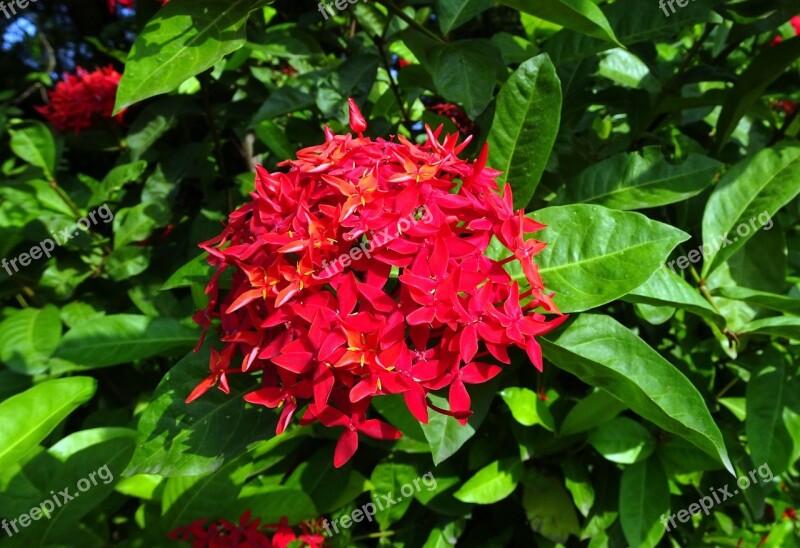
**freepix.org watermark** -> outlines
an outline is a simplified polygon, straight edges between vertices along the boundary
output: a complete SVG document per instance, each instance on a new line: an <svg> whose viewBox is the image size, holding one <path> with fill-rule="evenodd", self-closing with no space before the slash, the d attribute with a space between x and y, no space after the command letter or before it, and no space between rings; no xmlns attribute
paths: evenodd
<svg viewBox="0 0 800 548"><path fill-rule="evenodd" d="M39 0L12 0L6 3L5 1L0 1L0 11L5 15L6 19L10 19L12 15L17 15L17 8L21 10L26 9L30 3L35 3ZM10 9L11 13L8 13Z"/></svg>
<svg viewBox="0 0 800 548"><path fill-rule="evenodd" d="M369 502L347 514L336 519L330 522L326 519L323 521L323 525L329 537L340 532L338 526L339 525L346 529L352 526L353 523L360 523L366 517L367 521L371 523L377 511L382 511L421 491L420 481L426 487L428 491L434 491L437 487L437 481L432 472L428 472L423 475L406 484L402 485L400 489L401 496L395 498L392 491L384 495L373 494L373 498L374 502Z"/></svg>
<svg viewBox="0 0 800 548"><path fill-rule="evenodd" d="M77 220L75 226L67 227L57 232L51 231L53 239L47 238L31 248L28 253L23 253L9 260L2 258L0 265L11 276L19 271L18 262L21 267L28 267L34 260L38 260L44 257L49 258L57 245L62 246L71 239L77 237L81 231L88 231L91 226L98 224L98 218L106 224L112 221L114 216L107 204L103 205L87 214L87 216ZM11 269L13 266L13 274Z"/></svg>
<svg viewBox="0 0 800 548"><path fill-rule="evenodd" d="M327 2L323 0L318 5L318 9L325 20L329 20L329 14L334 15L335 13L334 8L339 11L343 11L350 5L356 4L359 0L338 0Z"/></svg>
<svg viewBox="0 0 800 548"><path fill-rule="evenodd" d="M773 227L774 223L768 212L764 211L757 216L750 219L748 223L742 223L735 228L738 235L731 238L731 233L726 233L718 237L717 241L707 242L690 251L685 255L666 263L665 267L668 266L673 273L677 274L675 267L676 265L681 270L688 268L691 263L697 263L703 258L738 241L740 237L746 237L762 228L767 231Z"/></svg>
<svg viewBox="0 0 800 548"><path fill-rule="evenodd" d="M105 486L113 481L114 477L107 464L92 472L88 476L77 481L78 492L69 493L71 488L67 487L57 493L53 490L50 491L51 497L12 520L3 519L0 526L9 537L20 532L20 528L27 528L33 521L37 521L43 518L50 519L53 512L79 497L81 493L87 492L94 486L98 486L98 476Z"/></svg>
<svg viewBox="0 0 800 548"><path fill-rule="evenodd" d="M384 246L418 223L429 223L433 218L429 209L423 205L416 209L410 214L400 219L396 225L386 226L381 232L374 234L372 239L368 239L357 246L353 247L346 253L329 262L323 261L322 265L323 269L320 273L319 278L328 278L350 266L351 262L357 261L364 257L368 259L372 257L371 253L375 250ZM395 230L391 231L394 226Z"/></svg>
<svg viewBox="0 0 800 548"><path fill-rule="evenodd" d="M720 504L726 500L733 497L753 485L759 483L759 478L764 482L770 482L773 478L773 474L768 464L765 463L757 468L750 471L749 474L739 477L736 482L738 489L734 488L733 492L730 491L731 486L726 485L719 489L712 487L708 490L712 493L702 497L696 502L689 505L688 509L682 509L677 512L670 515L662 514L660 520L667 532L676 527L675 518L682 523L686 523L695 515L699 515L702 510L707 517L710 511L716 504ZM756 476L756 471L758 474L758 479Z"/></svg>
<svg viewBox="0 0 800 548"><path fill-rule="evenodd" d="M674 4L676 4L682 8L688 6L690 0L663 0L659 0L659 6L662 10L667 18L670 16L670 12L667 11L667 5L671 11L671 14L675 14L676 10ZM696 0L691 0L693 2Z"/></svg>

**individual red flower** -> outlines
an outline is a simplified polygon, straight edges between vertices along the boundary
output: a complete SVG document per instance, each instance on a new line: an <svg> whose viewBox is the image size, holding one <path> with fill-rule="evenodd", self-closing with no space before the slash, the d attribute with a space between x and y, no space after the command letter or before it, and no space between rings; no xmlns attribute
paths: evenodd
<svg viewBox="0 0 800 548"><path fill-rule="evenodd" d="M312 522L312 527L304 523L299 526L301 531L299 535L288 525L288 521L285 517L281 519L279 524L271 525L261 525L260 517L251 521L251 513L248 509L240 518L238 525L224 519L220 519L207 525L205 519L198 520L187 526L181 526L169 532L168 539L190 542L194 548L286 548L293 543L295 547L323 548L325 536L311 531L320 529Z"/></svg>
<svg viewBox="0 0 800 548"><path fill-rule="evenodd" d="M79 66L75 75L64 74L64 81L59 82L50 94L50 102L43 106L39 106L35 109L60 131L71 131L77 134L84 130L95 126L103 121L111 118L121 74L110 66L89 72ZM123 113L116 116L116 121L121 121Z"/></svg>
<svg viewBox="0 0 800 548"><path fill-rule="evenodd" d="M503 366L488 362L510 363L508 346L524 349L537 369L542 370L542 353L535 337L551 331L567 318L561 314L548 322L544 312L559 313L546 291L533 257L546 246L530 236L544 227L515 209L509 185L501 191L494 180L500 173L486 166L487 147L472 164L458 157L471 138L459 144L457 135L448 135L440 142L441 132L425 128L429 141L419 146L400 136L391 140L363 138L368 124L353 101L349 102L352 134L337 135L325 128L325 143L298 151L296 159L281 163L288 171L271 173L258 166L252 199L232 214L220 236L201 244L216 271L206 289L210 304L194 318L205 330L218 323L224 350L212 354L210 373L186 400L190 401L217 384L225 391L228 373L251 372L260 376L259 384L243 397L250 403L281 410L276 432L283 432L303 405L301 424L317 422L327 427L343 429L334 454L335 467L343 466L356 452L360 434L383 440L396 440L401 433L389 424L368 416L371 399L390 394L401 394L412 415L427 423L429 409L450 415L465 424L472 411L466 385L485 383L501 372ZM429 392L446 389L449 394L449 410L436 407L428 398ZM506 250L501 261L487 255L487 249L494 239ZM221 274L232 269L228 291L220 291ZM522 279L514 280L503 265L515 266Z"/></svg>

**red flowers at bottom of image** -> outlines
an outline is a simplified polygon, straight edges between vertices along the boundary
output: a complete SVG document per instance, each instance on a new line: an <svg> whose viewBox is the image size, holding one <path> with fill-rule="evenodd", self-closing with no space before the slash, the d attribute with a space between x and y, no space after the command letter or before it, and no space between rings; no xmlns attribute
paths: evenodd
<svg viewBox="0 0 800 548"><path fill-rule="evenodd" d="M549 321L544 312L558 313L532 259L546 246L530 236L545 227L514 208L510 186L500 191L495 180L499 172L486 166L487 146L473 163L458 157L472 137L459 144L457 135L442 136L426 127L427 141L420 146L399 135L391 140L364 138L368 123L351 99L349 124L356 134L336 135L326 127L324 143L298 151L297 159L281 163L289 171L272 173L258 167L252 200L231 214L221 235L201 245L217 269L207 287L208 307L194 316L205 329L217 323L224 348L211 351L210 373L186 399L190 403L214 386L229 394L229 375L245 373L259 376L244 400L280 411L276 433L283 432L301 407L308 404L300 424L319 423L327 427L344 428L334 452L334 466L343 466L356 452L360 434L387 441L401 437L397 428L367 414L373 397L401 393L412 416L427 424L429 409L455 417L464 425L472 412L467 385L488 382L503 370L496 362L510 364L509 347L524 349L535 368L542 371L542 353L536 337L552 330L567 318L559 315ZM443 409L428 398L430 392L447 390L449 409ZM222 293L219 280L226 269L232 270L230 289ZM514 278L504 267L514 267Z"/></svg>
<svg viewBox="0 0 800 548"><path fill-rule="evenodd" d="M74 75L64 74L64 80L58 83L50 94L50 102L43 106L39 106L35 109L60 131L77 133L95 126L104 121L111 119L121 74L109 66L89 72L79 66ZM123 112L116 116L116 121L122 121Z"/></svg>
<svg viewBox="0 0 800 548"><path fill-rule="evenodd" d="M251 512L247 511L240 517L238 525L224 519L219 520L209 523L204 519L198 520L187 526L179 527L169 533L169 539L188 542L195 548L287 548L291 543L294 547L323 548L325 536L311 531L320 529L313 522L309 524L301 523L299 535L293 528L289 526L287 518L282 518L279 524L262 525L260 518L251 519Z"/></svg>

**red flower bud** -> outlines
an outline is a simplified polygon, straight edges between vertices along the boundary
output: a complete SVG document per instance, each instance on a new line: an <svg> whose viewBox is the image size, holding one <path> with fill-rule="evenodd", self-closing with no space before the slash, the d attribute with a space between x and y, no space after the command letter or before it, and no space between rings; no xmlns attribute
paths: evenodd
<svg viewBox="0 0 800 548"><path fill-rule="evenodd" d="M360 135L367 129L367 124L359 108L353 99L348 98L349 108L350 128L356 133Z"/></svg>

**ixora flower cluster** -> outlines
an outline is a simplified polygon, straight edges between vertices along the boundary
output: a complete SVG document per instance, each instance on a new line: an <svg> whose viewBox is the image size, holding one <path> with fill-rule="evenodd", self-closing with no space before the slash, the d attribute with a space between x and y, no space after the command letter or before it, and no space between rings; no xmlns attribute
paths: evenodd
<svg viewBox="0 0 800 548"><path fill-rule="evenodd" d="M66 74L50 94L50 103L37 107L35 109L60 131L78 133L111 118L121 74L109 66L89 72L79 66L75 75ZM116 116L116 121L122 121L122 112Z"/></svg>
<svg viewBox="0 0 800 548"><path fill-rule="evenodd" d="M277 433L283 432L300 406L309 403L300 424L318 421L328 427L344 427L334 454L334 466L341 467L357 450L359 432L377 439L397 439L401 432L381 420L366 417L371 397L401 393L413 417L426 424L429 408L466 422L471 412L466 384L484 383L498 374L502 367L480 360L489 356L502 363L509 363L508 346L524 348L535 366L542 370L541 348L534 337L551 331L567 317L559 316L549 322L539 310L558 313L532 259L546 245L528 236L544 227L513 208L509 186L500 194L495 179L499 172L486 166L487 147L473 164L457 157L470 140L459 143L457 134L439 141L439 132L426 127L428 141L420 147L399 136L394 140L364 138L367 123L351 99L350 124L357 137L325 131L325 143L298 151L297 159L282 163L289 171L272 173L258 168L252 200L230 215L223 233L201 245L217 269L208 286L209 306L194 317L205 330L218 319L225 348L212 351L209 376L186 398L189 403L215 385L228 394L228 374L242 372L261 373L260 388L244 395L247 402L281 410ZM385 231L397 235L373 246L370 255L349 253L353 248ZM513 261L519 262L530 289L523 291L502 266ZM502 262L489 258L485 253L493 236L510 252ZM440 409L427 399L428 392L449 388L449 410ZM220 275L227 269L233 269L231 290L220 296ZM352 259L345 268L324 268L345 253Z"/></svg>
<svg viewBox="0 0 800 548"><path fill-rule="evenodd" d="M290 546L297 548L322 548L324 544L324 535L312 532L307 524L300 524L301 531L299 535L289 526L286 518L282 518L278 525L261 525L261 519L251 520L251 512L247 511L240 518L238 525L223 519L207 524L205 519L198 520L187 526L179 527L169 533L169 539L191 543L194 548L227 548L239 547L262 548L286 548Z"/></svg>

